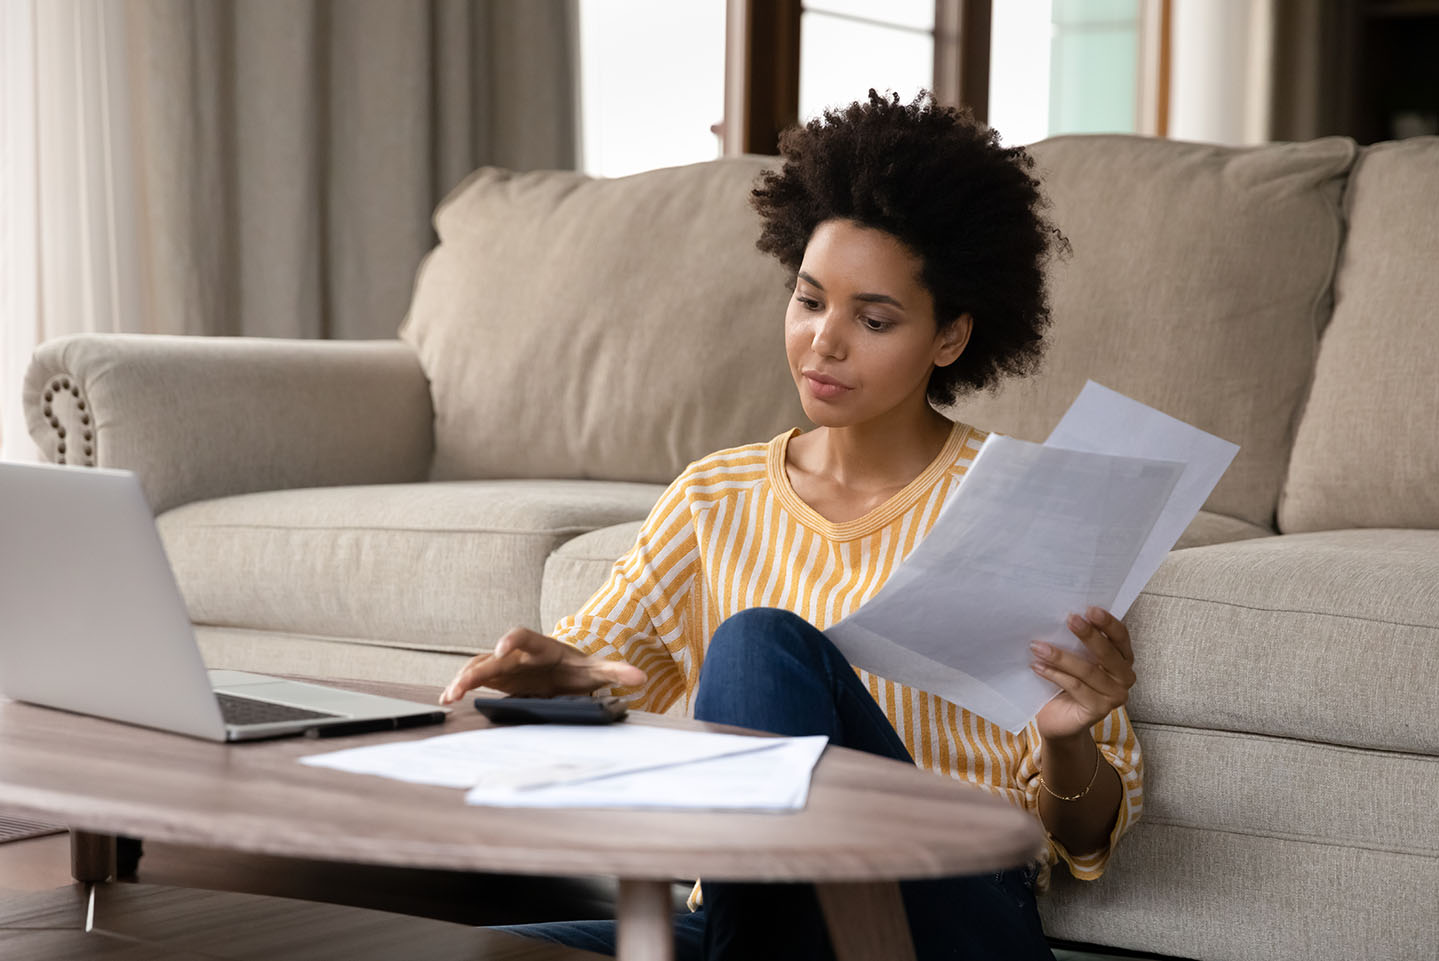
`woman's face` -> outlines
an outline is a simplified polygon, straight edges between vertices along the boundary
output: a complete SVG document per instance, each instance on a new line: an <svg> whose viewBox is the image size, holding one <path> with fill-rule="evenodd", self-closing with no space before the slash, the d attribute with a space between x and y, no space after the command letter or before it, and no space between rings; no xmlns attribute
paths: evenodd
<svg viewBox="0 0 1439 961"><path fill-rule="evenodd" d="M785 330L787 359L807 417L820 427L851 427L895 414L927 415L926 391L932 368L952 363L962 352L970 330L968 315L941 331L936 323L933 299L920 280L921 260L893 235L838 218L820 223L809 240L786 313Z"/></svg>

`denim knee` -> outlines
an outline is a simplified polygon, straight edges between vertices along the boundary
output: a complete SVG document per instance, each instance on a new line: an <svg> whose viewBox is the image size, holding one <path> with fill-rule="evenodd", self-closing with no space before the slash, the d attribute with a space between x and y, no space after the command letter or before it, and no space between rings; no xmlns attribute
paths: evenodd
<svg viewBox="0 0 1439 961"><path fill-rule="evenodd" d="M695 705L696 717L717 720L730 714L736 698L749 699L793 676L795 670L821 678L828 676L823 647L829 643L820 632L801 617L789 611L773 608L752 608L734 614L723 622L713 635L702 664Z"/></svg>
<svg viewBox="0 0 1439 961"><path fill-rule="evenodd" d="M813 625L795 613L779 608L758 607L740 611L723 621L713 635L705 657L705 664L718 663L737 658L768 657L780 652L792 655L815 653L815 640L823 642L827 640Z"/></svg>

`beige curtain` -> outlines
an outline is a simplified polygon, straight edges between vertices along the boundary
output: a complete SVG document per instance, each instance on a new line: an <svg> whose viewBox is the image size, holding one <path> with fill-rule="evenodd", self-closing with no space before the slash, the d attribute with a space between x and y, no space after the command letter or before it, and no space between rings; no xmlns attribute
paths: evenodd
<svg viewBox="0 0 1439 961"><path fill-rule="evenodd" d="M297 337L379 338L394 337L408 303L415 269L433 241L429 219L434 205L470 170L485 163L521 169L576 167L576 0L4 0L0 37L0 196L4 210L0 336L0 458L34 459L19 404L23 371L37 342L80 330Z"/></svg>
<svg viewBox="0 0 1439 961"><path fill-rule="evenodd" d="M145 262L143 293L153 329L198 334L370 338L394 336L409 299L414 270L433 240L428 217L437 201L474 167L489 163L518 169L575 167L573 10L569 0L128 0L129 35Z"/></svg>

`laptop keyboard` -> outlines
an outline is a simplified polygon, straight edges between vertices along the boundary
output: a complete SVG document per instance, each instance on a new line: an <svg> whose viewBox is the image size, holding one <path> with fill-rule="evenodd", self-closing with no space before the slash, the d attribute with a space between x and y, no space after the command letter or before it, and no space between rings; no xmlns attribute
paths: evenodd
<svg viewBox="0 0 1439 961"><path fill-rule="evenodd" d="M233 725L246 725L273 722L337 717L341 715L309 710L292 706L216 692L224 722Z"/></svg>

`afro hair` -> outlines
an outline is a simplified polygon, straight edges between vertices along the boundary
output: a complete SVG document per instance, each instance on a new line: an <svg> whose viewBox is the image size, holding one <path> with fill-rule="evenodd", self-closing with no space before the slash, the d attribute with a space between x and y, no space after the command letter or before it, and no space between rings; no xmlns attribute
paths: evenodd
<svg viewBox="0 0 1439 961"><path fill-rule="evenodd" d="M926 90L904 105L896 93L884 98L871 89L867 101L828 111L804 125L788 128L780 137L782 168L762 173L750 197L763 222L758 248L776 257L794 278L816 226L838 218L890 233L922 261L921 280L931 295L941 327L969 313L974 326L964 353L951 365L934 369L927 396L936 407L950 404L963 392L995 387L1004 375L1026 375L1038 369L1050 316L1044 270L1052 254L1068 251L1068 243L1044 215L1046 202L1031 171L1033 160L1022 147L1002 147L997 132L975 121L969 110L938 106Z"/></svg>

